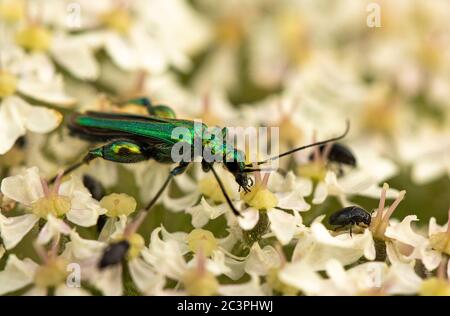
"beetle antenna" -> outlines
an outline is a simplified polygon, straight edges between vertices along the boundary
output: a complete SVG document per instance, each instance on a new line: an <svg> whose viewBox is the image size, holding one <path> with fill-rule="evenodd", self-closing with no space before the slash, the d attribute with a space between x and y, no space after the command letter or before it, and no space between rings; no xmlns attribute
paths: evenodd
<svg viewBox="0 0 450 316"><path fill-rule="evenodd" d="M237 211L230 198L226 192L223 183L219 177L212 164L210 166L214 176L219 185L220 188L225 198L233 213L237 216L241 216L239 211Z"/></svg>
<svg viewBox="0 0 450 316"><path fill-rule="evenodd" d="M67 175L71 173L75 170L77 169L86 163L87 162L83 160L83 161L77 163L71 166L66 169L61 173L60 173L52 178L48 181L49 184L53 184L59 176L63 175Z"/></svg>
<svg viewBox="0 0 450 316"><path fill-rule="evenodd" d="M276 156L274 156L265 160L257 162L255 163L258 165L264 164L271 161L276 160L283 157L302 150L313 147L318 146L337 141L345 137L347 134L350 128L350 124L348 120L346 120L346 128L344 132L339 136L335 137L325 140L313 143L296 148L288 151ZM248 164L245 166L250 167L254 164L253 163L252 164Z"/></svg>
<svg viewBox="0 0 450 316"><path fill-rule="evenodd" d="M69 167L62 172L62 175L67 175L71 173L82 166L89 163L89 162L95 158L95 157L90 154L87 154L81 161L74 164ZM58 175L56 175L48 181L49 184L53 184L58 177Z"/></svg>

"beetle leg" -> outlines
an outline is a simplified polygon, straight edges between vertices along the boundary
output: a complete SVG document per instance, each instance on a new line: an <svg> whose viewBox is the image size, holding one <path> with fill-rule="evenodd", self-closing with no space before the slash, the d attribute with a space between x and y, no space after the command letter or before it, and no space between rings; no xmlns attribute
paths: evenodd
<svg viewBox="0 0 450 316"><path fill-rule="evenodd" d="M176 167L170 171L168 176L164 183L154 197L147 205L145 209L147 211L149 211L157 201L169 184L173 177L181 174L184 172L189 164L189 162L180 162L180 164Z"/></svg>

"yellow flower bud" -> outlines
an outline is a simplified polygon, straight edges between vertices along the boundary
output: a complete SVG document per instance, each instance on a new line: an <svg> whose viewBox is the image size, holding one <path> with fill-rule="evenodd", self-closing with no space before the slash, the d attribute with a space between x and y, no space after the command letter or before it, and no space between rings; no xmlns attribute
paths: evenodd
<svg viewBox="0 0 450 316"><path fill-rule="evenodd" d="M127 194L121 193L120 194L116 193L113 193L103 197L100 201L100 206L108 210L107 211L106 215L110 217L117 217L121 215L127 216L134 212L136 209L137 204L135 199Z"/></svg>

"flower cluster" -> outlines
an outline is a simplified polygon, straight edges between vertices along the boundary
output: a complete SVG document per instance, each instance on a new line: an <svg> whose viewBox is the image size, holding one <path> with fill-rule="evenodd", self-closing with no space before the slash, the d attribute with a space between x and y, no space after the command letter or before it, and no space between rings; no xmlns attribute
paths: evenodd
<svg viewBox="0 0 450 316"><path fill-rule="evenodd" d="M186 0L104 0L98 1L0 0L0 294L38 295L450 295L450 182L450 39L450 3L445 0L352 1L292 0L228 1ZM138 116L166 122L175 116L187 121L200 120L208 126L231 127L277 127L279 153L340 134L348 120L351 129L342 140L294 152L277 160L277 168L255 163L268 158L262 150L251 160L247 146L238 149L246 155L250 187L242 187L231 167L193 162L179 174L160 156L171 140L150 143L145 156L138 147L101 147L98 136L81 139L66 127L73 122L73 113L106 112L141 120ZM127 164L114 163L114 156L127 150ZM80 161L87 162L71 170L63 169ZM124 130L113 137L127 141ZM139 155L139 162L132 161L132 154ZM107 133L97 132L108 141Z"/></svg>

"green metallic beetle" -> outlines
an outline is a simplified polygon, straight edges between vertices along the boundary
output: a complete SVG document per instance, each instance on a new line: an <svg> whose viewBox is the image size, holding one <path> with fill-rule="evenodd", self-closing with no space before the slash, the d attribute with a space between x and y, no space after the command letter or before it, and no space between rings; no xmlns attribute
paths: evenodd
<svg viewBox="0 0 450 316"><path fill-rule="evenodd" d="M211 153L215 158L220 158L227 170L233 174L238 185L247 193L254 182L247 174L261 169L253 169L251 165L245 164L245 154L241 151L226 143L212 138L206 125L198 122L175 118L175 114L171 108L163 105L154 105L146 98L139 98L126 102L145 106L150 115L146 116L126 114L96 112L76 113L71 116L68 126L72 134L92 142L101 142L106 144L90 150L83 160L64 172L68 173L96 158L102 158L113 162L124 163L134 163L153 159L161 163L169 164L178 163L178 166L171 170L165 182L156 195L146 207L147 211L154 205L173 177L184 172L188 166L196 157L195 147L198 143L201 148L197 153L202 159L202 167L205 172L212 171L231 209L235 215L239 215L224 188L223 184L212 165L216 160L206 159L204 152ZM303 149L321 145L341 139L347 134L349 127L348 123L346 130L341 136L332 138L297 148L257 163L259 165L282 157ZM189 160L175 161L172 154L173 147L182 144L193 147L192 153ZM174 131L177 127L188 131L188 135L184 134L183 137L174 136ZM222 135L226 136L227 128L221 129Z"/></svg>

